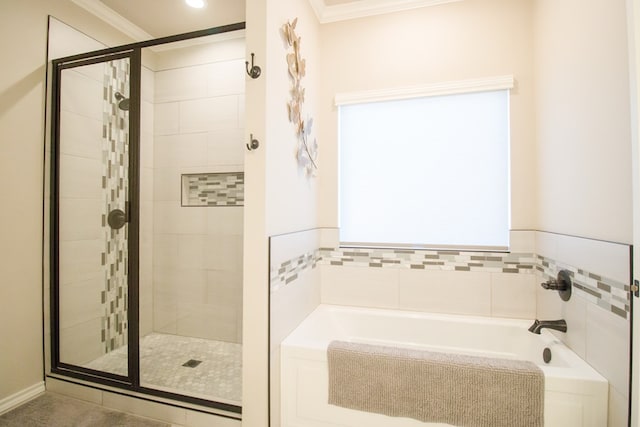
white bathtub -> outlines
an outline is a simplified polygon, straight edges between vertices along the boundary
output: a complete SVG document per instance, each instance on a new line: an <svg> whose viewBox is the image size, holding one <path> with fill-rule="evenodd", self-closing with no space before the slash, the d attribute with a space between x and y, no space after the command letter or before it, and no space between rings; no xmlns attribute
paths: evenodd
<svg viewBox="0 0 640 427"><path fill-rule="evenodd" d="M602 427L607 425L608 382L592 368L545 329L539 336L527 331L532 321L475 317L325 305L321 305L283 341L281 348L281 407L282 427L324 427L328 426L389 427L446 426L439 423L423 423L409 418L395 418L328 405L326 349L330 341L339 340L425 349L429 350L532 360L541 367L545 375L545 427ZM549 364L544 363L542 354L545 347L551 348L552 358Z"/></svg>

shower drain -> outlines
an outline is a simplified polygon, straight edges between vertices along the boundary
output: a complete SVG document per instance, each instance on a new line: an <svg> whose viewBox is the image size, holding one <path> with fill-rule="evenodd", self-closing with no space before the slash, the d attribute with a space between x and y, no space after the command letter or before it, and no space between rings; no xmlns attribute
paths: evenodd
<svg viewBox="0 0 640 427"><path fill-rule="evenodd" d="M192 368L194 368L203 362L198 360L192 359L191 359L182 365L182 366Z"/></svg>

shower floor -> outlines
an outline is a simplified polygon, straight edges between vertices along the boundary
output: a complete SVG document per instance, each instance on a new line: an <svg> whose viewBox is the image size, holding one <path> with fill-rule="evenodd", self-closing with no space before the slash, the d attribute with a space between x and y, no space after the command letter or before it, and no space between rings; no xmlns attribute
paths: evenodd
<svg viewBox="0 0 640 427"><path fill-rule="evenodd" d="M140 339L140 373L142 386L205 399L240 405L241 400L242 360L242 344L155 333L151 333ZM84 367L123 375L127 375L127 350L125 346L88 363Z"/></svg>

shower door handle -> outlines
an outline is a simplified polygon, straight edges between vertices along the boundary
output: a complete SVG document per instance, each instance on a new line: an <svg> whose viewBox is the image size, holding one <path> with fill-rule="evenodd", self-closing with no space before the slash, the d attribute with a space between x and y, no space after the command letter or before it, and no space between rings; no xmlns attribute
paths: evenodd
<svg viewBox="0 0 640 427"><path fill-rule="evenodd" d="M108 214L107 221L108 224L112 229L117 230L123 227L128 221L128 215L123 211L119 209L114 209Z"/></svg>

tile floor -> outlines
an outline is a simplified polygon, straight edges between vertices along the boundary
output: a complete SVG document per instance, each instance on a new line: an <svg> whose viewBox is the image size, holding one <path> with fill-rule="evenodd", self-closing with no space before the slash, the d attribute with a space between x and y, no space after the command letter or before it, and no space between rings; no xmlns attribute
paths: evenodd
<svg viewBox="0 0 640 427"><path fill-rule="evenodd" d="M140 339L140 362L141 384L146 387L217 401L239 405L241 404L242 348L241 344L164 334L152 333ZM123 375L127 374L127 350L126 345L87 364L84 367Z"/></svg>
<svg viewBox="0 0 640 427"><path fill-rule="evenodd" d="M169 424L108 409L89 403L53 393L48 392L0 416L0 427L170 427Z"/></svg>

